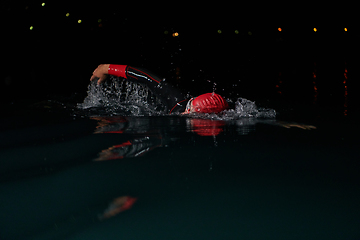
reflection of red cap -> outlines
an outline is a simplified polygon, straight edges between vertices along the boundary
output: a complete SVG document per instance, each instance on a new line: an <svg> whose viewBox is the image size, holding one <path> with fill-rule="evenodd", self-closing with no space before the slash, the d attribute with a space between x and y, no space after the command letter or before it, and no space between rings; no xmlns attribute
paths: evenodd
<svg viewBox="0 0 360 240"><path fill-rule="evenodd" d="M199 96L194 99L192 103L194 111L196 112L205 113L218 113L228 108L228 104L224 98L218 94L214 93L207 93Z"/></svg>
<svg viewBox="0 0 360 240"><path fill-rule="evenodd" d="M206 119L191 119L190 122L191 120L192 131L196 133L201 136L216 136L222 132L223 130L222 126L223 127L225 125L223 121Z"/></svg>

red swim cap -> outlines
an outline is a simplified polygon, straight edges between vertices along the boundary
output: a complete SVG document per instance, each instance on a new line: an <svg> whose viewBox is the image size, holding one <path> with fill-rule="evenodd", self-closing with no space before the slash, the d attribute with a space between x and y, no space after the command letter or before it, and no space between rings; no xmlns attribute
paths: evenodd
<svg viewBox="0 0 360 240"><path fill-rule="evenodd" d="M228 108L228 104L224 98L218 94L214 93L206 93L197 97L192 101L192 105L194 110L194 112L207 113L218 113Z"/></svg>

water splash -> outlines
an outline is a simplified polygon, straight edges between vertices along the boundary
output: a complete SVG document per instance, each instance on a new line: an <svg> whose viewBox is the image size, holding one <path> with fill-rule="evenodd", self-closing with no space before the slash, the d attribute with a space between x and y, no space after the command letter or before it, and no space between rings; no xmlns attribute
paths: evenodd
<svg viewBox="0 0 360 240"><path fill-rule="evenodd" d="M148 88L136 83L128 81L124 79L113 79L116 77L111 77L111 80L99 85L94 81L91 82L88 87L87 96L82 103L77 104L77 108L84 110L92 110L111 115L129 115L134 116L159 114L163 114L162 110L163 106L160 101Z"/></svg>
<svg viewBox="0 0 360 240"><path fill-rule="evenodd" d="M269 108L261 108L257 106L255 102L244 98L238 98L235 102L235 106L233 109L229 109L217 114L212 113L208 114L199 114L197 113L189 114L189 116L199 118L217 120L226 120L251 119L261 119L259 118L268 119L272 119L276 117L276 110ZM230 99L228 102L232 102Z"/></svg>
<svg viewBox="0 0 360 240"><path fill-rule="evenodd" d="M234 113L239 117L246 117L265 118L272 118L276 117L276 112L274 109L266 108L258 108L255 102L249 100L244 98L238 98L238 99L235 104L235 108ZM231 112L231 111L232 110L228 111Z"/></svg>
<svg viewBox="0 0 360 240"><path fill-rule="evenodd" d="M96 81L91 82L88 87L87 96L82 103L78 104L78 109L89 111L93 114L98 115L112 115L135 116L140 116L163 115L167 115L168 113L164 111L164 104L146 87L142 85L122 79L112 77L111 81L107 81L101 85L97 85ZM190 117L218 120L236 120L242 118L275 118L276 114L275 109L263 108L259 108L254 102L244 98L237 98L233 109L226 110L219 114L189 114L185 116ZM228 102L233 102L230 98Z"/></svg>

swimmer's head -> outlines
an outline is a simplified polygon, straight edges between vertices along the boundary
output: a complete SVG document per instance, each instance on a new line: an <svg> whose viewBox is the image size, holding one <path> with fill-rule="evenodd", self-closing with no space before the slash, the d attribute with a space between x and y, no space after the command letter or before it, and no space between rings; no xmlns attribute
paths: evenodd
<svg viewBox="0 0 360 240"><path fill-rule="evenodd" d="M207 93L199 96L195 98L190 99L186 107L185 114L190 113L218 113L228 108L228 104L224 98L218 94L214 93Z"/></svg>

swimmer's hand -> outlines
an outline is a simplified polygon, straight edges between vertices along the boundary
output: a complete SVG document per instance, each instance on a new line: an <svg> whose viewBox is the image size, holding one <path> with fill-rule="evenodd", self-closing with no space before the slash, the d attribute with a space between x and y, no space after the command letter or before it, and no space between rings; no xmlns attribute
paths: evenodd
<svg viewBox="0 0 360 240"><path fill-rule="evenodd" d="M105 80L107 78L109 66L111 64L101 64L95 69L91 78L90 77L90 81L92 81L98 78L98 82L97 83L99 84Z"/></svg>

